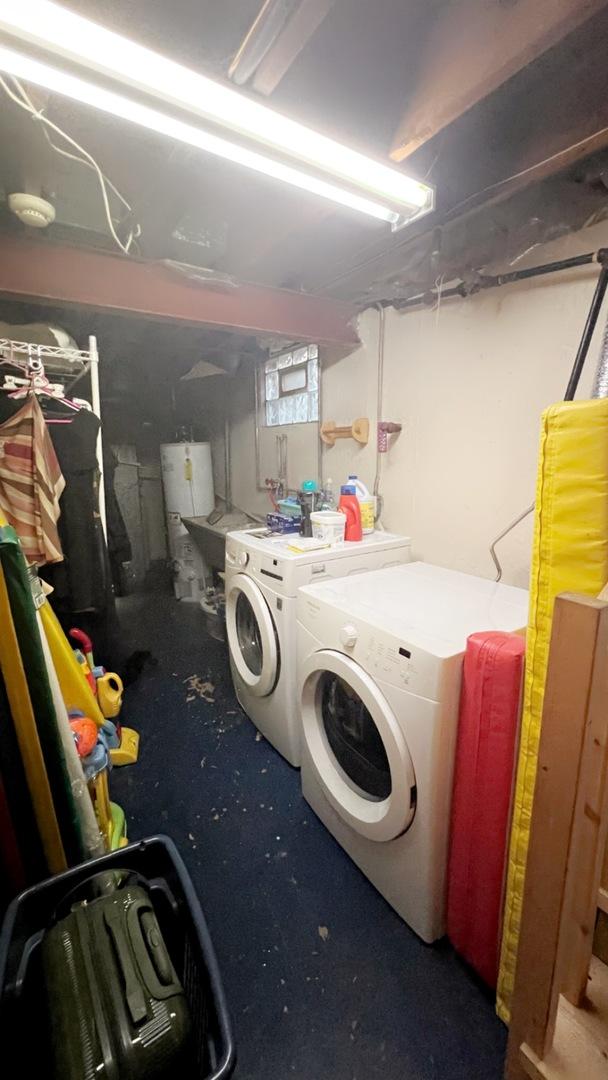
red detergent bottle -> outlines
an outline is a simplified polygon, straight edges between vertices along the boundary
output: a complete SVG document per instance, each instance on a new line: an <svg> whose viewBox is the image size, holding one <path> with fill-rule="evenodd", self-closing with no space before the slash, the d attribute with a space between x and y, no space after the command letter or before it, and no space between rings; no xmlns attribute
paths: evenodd
<svg viewBox="0 0 608 1080"><path fill-rule="evenodd" d="M355 487L350 485L342 485L338 508L346 516L345 541L350 542L362 540L362 527L360 506Z"/></svg>

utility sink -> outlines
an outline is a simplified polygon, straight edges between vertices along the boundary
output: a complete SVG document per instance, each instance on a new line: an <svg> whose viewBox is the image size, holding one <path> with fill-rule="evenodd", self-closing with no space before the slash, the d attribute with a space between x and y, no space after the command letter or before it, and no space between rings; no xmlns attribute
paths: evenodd
<svg viewBox="0 0 608 1080"><path fill-rule="evenodd" d="M229 532L250 528L259 527L259 522L255 521L245 513L241 511L226 512L216 519L217 510L210 516L181 517L181 520L196 544L207 567L212 570L223 572L225 564L225 556L226 536Z"/></svg>

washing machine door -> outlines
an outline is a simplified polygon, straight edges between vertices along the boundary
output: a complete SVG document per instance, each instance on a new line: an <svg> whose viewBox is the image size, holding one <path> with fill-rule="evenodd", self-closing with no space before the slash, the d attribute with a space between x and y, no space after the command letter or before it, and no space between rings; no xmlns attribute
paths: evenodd
<svg viewBox="0 0 608 1080"><path fill-rule="evenodd" d="M380 841L388 841L408 830L414 817L416 806L416 782L413 764L404 735L390 705L370 675L349 657L332 650L322 650L315 653L303 664L301 690L303 733L314 771L327 799L342 819L361 835Z"/></svg>
<svg viewBox="0 0 608 1080"><path fill-rule="evenodd" d="M272 615L262 592L254 580L246 574L237 574L230 580L226 597L226 614L227 634L231 657L242 680L254 695L262 697L271 693L277 682L280 660L277 636Z"/></svg>

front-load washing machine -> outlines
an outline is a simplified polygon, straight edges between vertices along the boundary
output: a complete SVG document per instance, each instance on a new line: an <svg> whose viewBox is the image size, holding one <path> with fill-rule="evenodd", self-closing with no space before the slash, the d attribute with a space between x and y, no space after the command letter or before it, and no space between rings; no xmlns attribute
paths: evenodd
<svg viewBox="0 0 608 1080"><path fill-rule="evenodd" d="M425 942L432 942L444 933L446 870L453 768L463 653L469 633L485 630L521 631L527 623L528 592L416 561L410 564L302 588L297 599L298 643L298 678L302 731L302 791L308 803L376 888Z"/></svg>
<svg viewBox="0 0 608 1080"><path fill-rule="evenodd" d="M314 582L400 564L410 560L411 539L380 531L365 536L361 542L348 543L332 548L296 553L289 549L290 536L271 536L261 530L231 532L227 537L225 585L226 591L226 623L232 673L237 697L244 710L262 734L293 766L299 766L301 749L296 678L296 595L299 587Z"/></svg>

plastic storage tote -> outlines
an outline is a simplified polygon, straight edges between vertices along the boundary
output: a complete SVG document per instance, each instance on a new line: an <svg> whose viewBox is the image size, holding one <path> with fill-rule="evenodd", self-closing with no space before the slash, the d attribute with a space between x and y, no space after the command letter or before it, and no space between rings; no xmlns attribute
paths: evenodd
<svg viewBox="0 0 608 1080"><path fill-rule="evenodd" d="M235 1050L232 1029L215 954L202 910L186 868L173 842L166 837L158 836L144 840L81 865L29 889L14 900L7 911L0 937L0 1036L5 1060L18 1061L21 1074L36 1069L42 1075L48 1072L50 1046L44 1030L41 942L45 931L72 896L82 900L87 881L102 871L130 871L146 879L158 922L177 973L186 993L193 1028L187 1064L179 1080L225 1080L232 1075L235 1063Z"/></svg>

